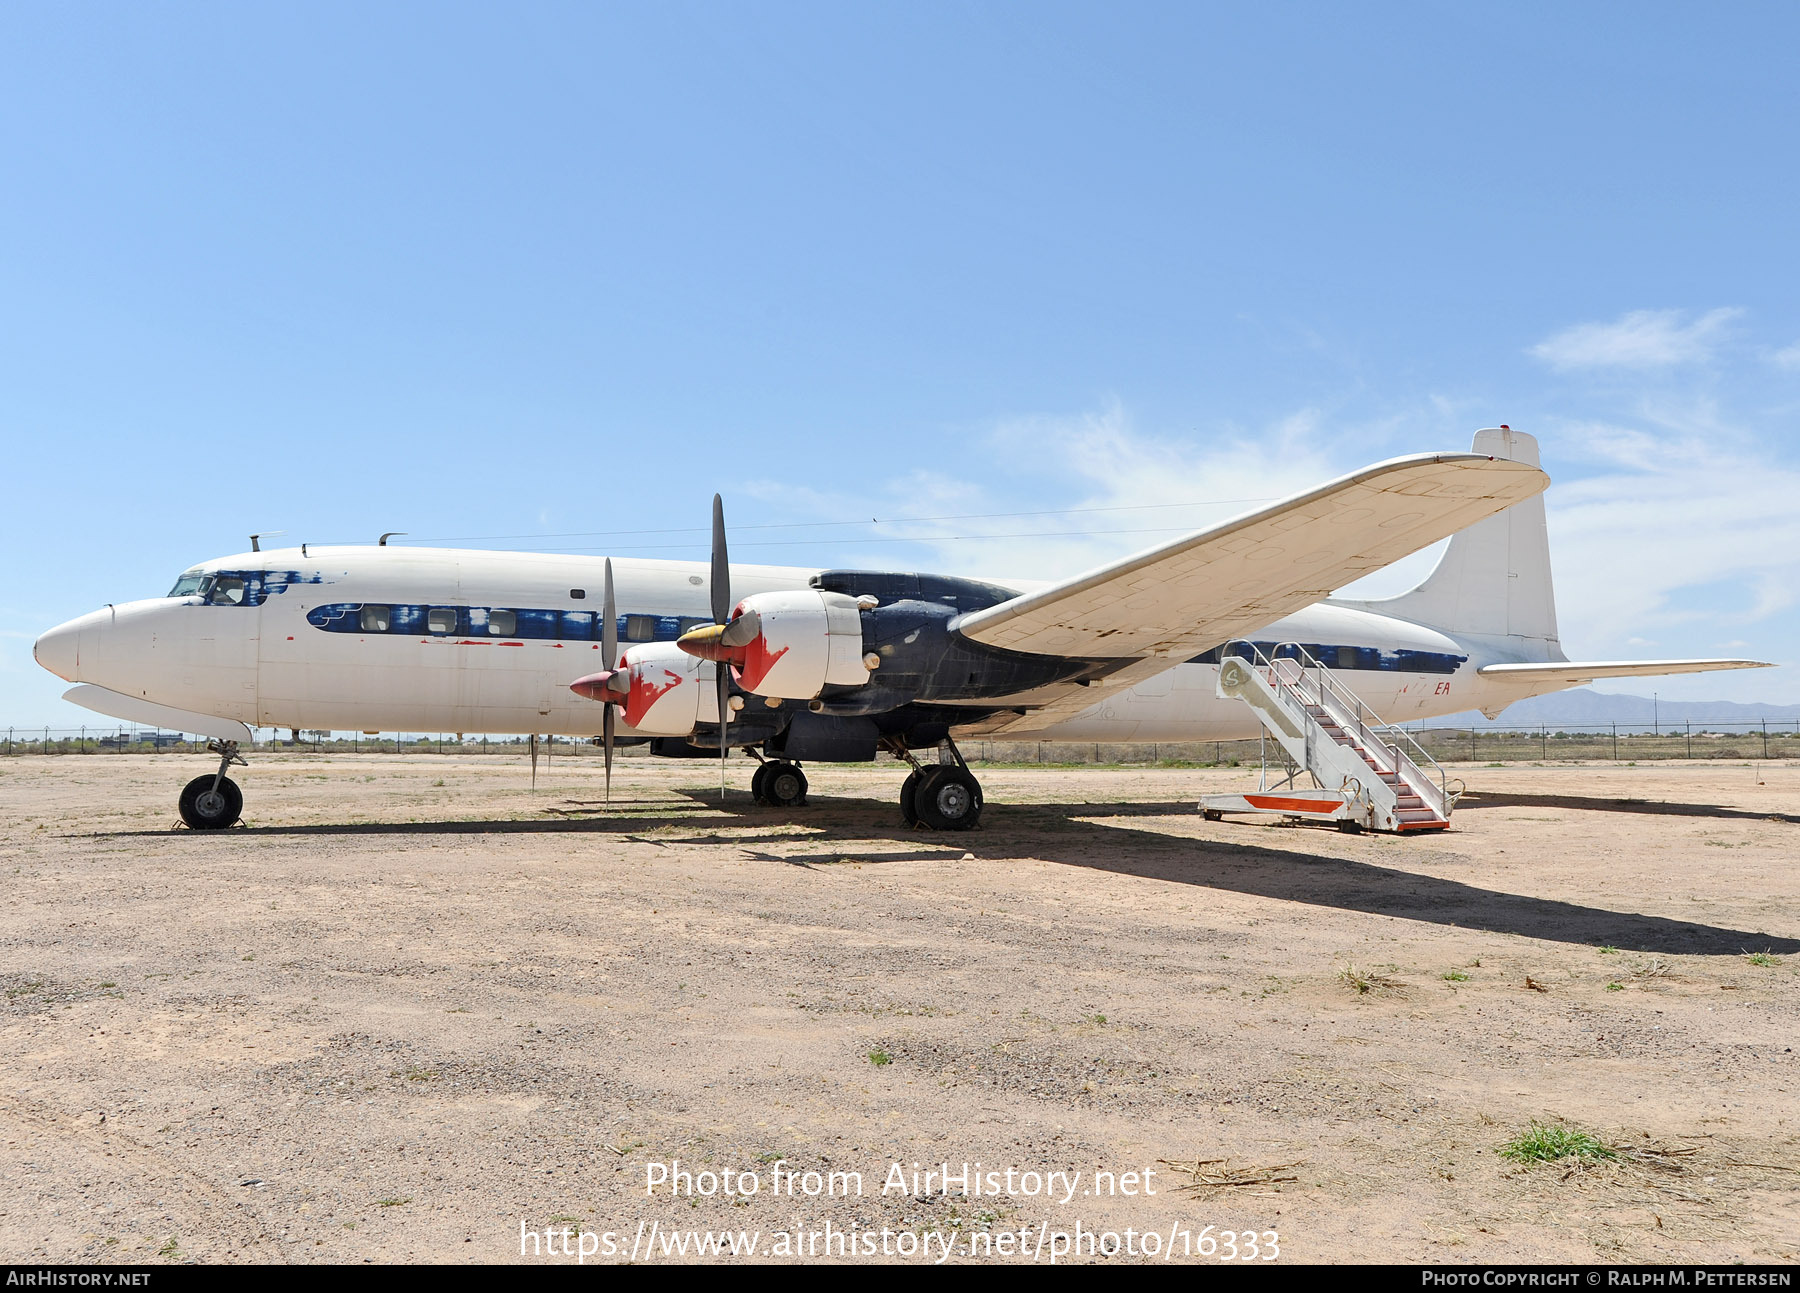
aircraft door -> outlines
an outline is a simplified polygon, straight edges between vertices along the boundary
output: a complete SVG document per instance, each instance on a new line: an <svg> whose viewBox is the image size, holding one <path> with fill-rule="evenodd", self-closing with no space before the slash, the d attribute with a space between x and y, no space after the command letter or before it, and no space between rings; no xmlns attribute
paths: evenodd
<svg viewBox="0 0 1800 1293"><path fill-rule="evenodd" d="M180 679L183 691L195 700L194 708L208 713L253 724L257 722L258 664L261 630L264 571L260 568L215 572L203 582L200 592L205 604L187 608L183 618L192 629L182 633Z"/></svg>

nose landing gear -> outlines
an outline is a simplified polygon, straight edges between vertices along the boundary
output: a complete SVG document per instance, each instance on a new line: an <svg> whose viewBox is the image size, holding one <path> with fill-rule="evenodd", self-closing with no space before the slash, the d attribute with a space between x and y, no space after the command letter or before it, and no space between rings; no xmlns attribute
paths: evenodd
<svg viewBox="0 0 1800 1293"><path fill-rule="evenodd" d="M207 748L221 757L217 773L196 777L183 788L178 803L180 815L189 828L196 830L225 829L240 820L243 798L241 790L225 773L231 765L248 766L240 756L238 742L211 740Z"/></svg>

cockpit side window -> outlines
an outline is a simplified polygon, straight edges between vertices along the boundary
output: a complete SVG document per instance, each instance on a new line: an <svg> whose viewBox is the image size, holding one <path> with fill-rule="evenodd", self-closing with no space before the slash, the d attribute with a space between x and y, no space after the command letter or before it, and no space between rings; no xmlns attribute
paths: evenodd
<svg viewBox="0 0 1800 1293"><path fill-rule="evenodd" d="M205 572L198 570L189 570L180 576L167 596L172 597L186 597L198 593L205 578Z"/></svg>
<svg viewBox="0 0 1800 1293"><path fill-rule="evenodd" d="M209 580L210 587L203 589L206 599L209 605L241 605L244 601L246 586L246 581L240 577L225 575L218 575Z"/></svg>

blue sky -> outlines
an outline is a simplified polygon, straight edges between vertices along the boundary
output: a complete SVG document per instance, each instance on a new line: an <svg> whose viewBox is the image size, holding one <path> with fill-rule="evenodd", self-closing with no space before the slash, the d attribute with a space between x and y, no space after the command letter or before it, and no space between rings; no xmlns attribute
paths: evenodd
<svg viewBox="0 0 1800 1293"><path fill-rule="evenodd" d="M0 8L0 422L9 487L0 517L0 723L80 723L28 650L42 628L106 602L159 593L193 560L243 549L249 532L285 530L290 541L517 536L485 545L702 556L709 494L724 492L742 559L1050 577L1335 473L1396 453L1463 447L1474 428L1504 421L1543 440L1565 648L1582 657L1743 653L1789 662L1800 621L1800 279L1795 252L1798 10L1790 5L793 5L171 5ZM1661 682L1667 696L1800 701L1800 670ZM957 520L769 529L791 523L946 516Z"/></svg>

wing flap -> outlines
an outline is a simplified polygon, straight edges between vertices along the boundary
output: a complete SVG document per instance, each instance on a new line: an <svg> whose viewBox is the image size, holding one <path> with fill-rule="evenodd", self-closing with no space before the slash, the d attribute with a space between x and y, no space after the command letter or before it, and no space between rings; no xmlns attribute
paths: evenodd
<svg viewBox="0 0 1800 1293"><path fill-rule="evenodd" d="M1288 615L1354 580L1544 490L1549 478L1535 466L1485 455L1458 453L1410 456L1380 463L1281 502L964 617L954 627L968 639L1016 652L1100 659L1171 658L1202 650Z"/></svg>

